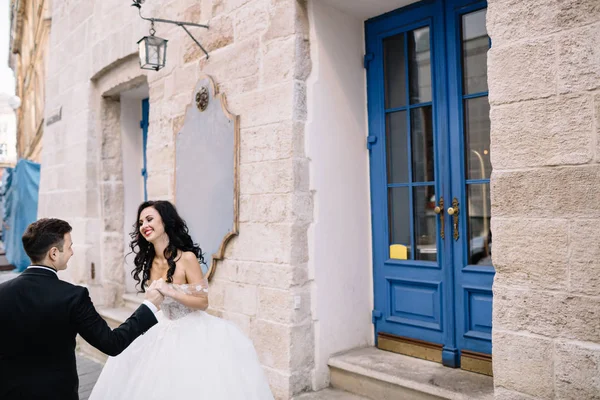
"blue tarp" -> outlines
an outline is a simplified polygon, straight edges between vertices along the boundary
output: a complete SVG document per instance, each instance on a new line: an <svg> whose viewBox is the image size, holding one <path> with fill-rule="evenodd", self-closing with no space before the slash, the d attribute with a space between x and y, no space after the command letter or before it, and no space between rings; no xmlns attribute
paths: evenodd
<svg viewBox="0 0 600 400"><path fill-rule="evenodd" d="M20 272L30 265L30 261L23 248L21 238L28 225L37 219L38 199L40 175L40 164L23 159L18 161L15 167L5 169L2 181L3 241L7 259Z"/></svg>

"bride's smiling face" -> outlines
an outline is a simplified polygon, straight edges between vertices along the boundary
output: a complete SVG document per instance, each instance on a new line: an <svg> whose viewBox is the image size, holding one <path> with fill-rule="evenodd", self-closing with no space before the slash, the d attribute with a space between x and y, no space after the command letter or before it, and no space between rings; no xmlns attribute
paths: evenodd
<svg viewBox="0 0 600 400"><path fill-rule="evenodd" d="M147 207L141 212L139 222L138 220L140 233L148 242L152 242L161 237L165 234L164 224L160 215L156 209L152 207Z"/></svg>

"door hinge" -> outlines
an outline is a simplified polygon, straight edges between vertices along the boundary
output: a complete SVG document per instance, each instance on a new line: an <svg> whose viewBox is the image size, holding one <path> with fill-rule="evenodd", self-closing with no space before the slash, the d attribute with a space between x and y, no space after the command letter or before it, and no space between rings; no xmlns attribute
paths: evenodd
<svg viewBox="0 0 600 400"><path fill-rule="evenodd" d="M372 149L373 145L377 143L377 137L373 135L369 135L368 137L367 135L367 147L370 151Z"/></svg>
<svg viewBox="0 0 600 400"><path fill-rule="evenodd" d="M146 168L142 168L141 172L141 176L142 176L146 178L147 176L147 170Z"/></svg>
<svg viewBox="0 0 600 400"><path fill-rule="evenodd" d="M374 53L366 53L364 56L364 68L366 69L370 68L369 67L370 62L374 59Z"/></svg>
<svg viewBox="0 0 600 400"><path fill-rule="evenodd" d="M382 318L382 312L378 310L372 310L372 323L375 324L377 320Z"/></svg>

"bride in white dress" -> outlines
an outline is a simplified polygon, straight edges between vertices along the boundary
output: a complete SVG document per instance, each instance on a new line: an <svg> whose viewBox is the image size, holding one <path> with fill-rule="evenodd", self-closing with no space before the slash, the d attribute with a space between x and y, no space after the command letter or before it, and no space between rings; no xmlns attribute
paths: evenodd
<svg viewBox="0 0 600 400"><path fill-rule="evenodd" d="M192 242L186 225L171 203L164 201L144 202L139 208L137 228L132 237L131 247L136 256L133 277L145 290L150 283L164 295L165 299L157 316L159 323L137 339L121 354L108 360L90 396L90 400L149 400L153 399L260 400L271 400L273 397L251 341L231 322L212 316L205 312L208 306L208 284L202 273L199 261L202 257L200 248Z"/></svg>

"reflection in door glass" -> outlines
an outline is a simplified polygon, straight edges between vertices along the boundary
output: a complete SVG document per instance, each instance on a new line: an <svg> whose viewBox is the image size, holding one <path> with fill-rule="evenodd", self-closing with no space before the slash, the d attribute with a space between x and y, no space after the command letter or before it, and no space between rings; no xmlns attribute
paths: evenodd
<svg viewBox="0 0 600 400"><path fill-rule="evenodd" d="M407 115L406 111L400 111L386 114L386 140L387 162L387 169L388 183L407 183L409 180L408 141L407 132Z"/></svg>
<svg viewBox="0 0 600 400"><path fill-rule="evenodd" d="M404 34L400 34L395 36L388 38L383 41L384 53L385 96L385 109L402 107L406 105L406 83L405 60L405 43Z"/></svg>
<svg viewBox="0 0 600 400"><path fill-rule="evenodd" d="M467 210L467 216L469 243L468 242L469 256L469 265L492 265L491 255L492 253L492 237L490 228L491 212L491 206L489 192L489 184L469 184L467 192L468 199Z"/></svg>
<svg viewBox="0 0 600 400"><path fill-rule="evenodd" d="M436 226L437 216L434 212L436 198L435 197L435 190L434 186L422 186L413 188L414 204L414 211L415 243L416 248L415 255L416 260L437 261L437 253L436 238L437 230Z"/></svg>
<svg viewBox="0 0 600 400"><path fill-rule="evenodd" d="M486 9L463 15L462 20L462 47L463 69L463 86L465 94L472 94L476 93L487 92L488 88L487 81L487 54L490 42L486 29Z"/></svg>
<svg viewBox="0 0 600 400"><path fill-rule="evenodd" d="M490 147L490 122L489 113L490 109L487 96L482 97L472 98L464 101L465 125L465 147L466 171L467 179L489 179L491 174Z"/></svg>
<svg viewBox="0 0 600 400"><path fill-rule="evenodd" d="M423 107L415 108L411 110L411 133L413 176L413 182L434 182L434 152L433 131L432 106L425 106Z"/></svg>
<svg viewBox="0 0 600 400"><path fill-rule="evenodd" d="M432 101L431 78L431 63L430 42L429 27L425 27L417 29L408 33L409 78L410 82L410 104L417 104Z"/></svg>
<svg viewBox="0 0 600 400"><path fill-rule="evenodd" d="M411 253L410 220L410 187L388 188L388 210L390 254L390 258L403 259L412 259Z"/></svg>

